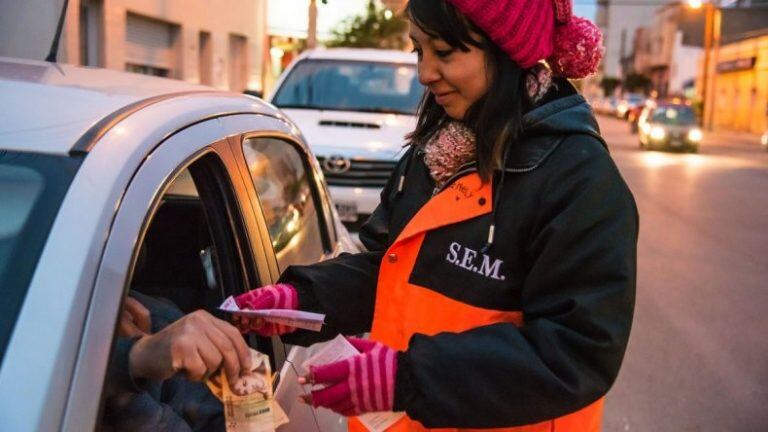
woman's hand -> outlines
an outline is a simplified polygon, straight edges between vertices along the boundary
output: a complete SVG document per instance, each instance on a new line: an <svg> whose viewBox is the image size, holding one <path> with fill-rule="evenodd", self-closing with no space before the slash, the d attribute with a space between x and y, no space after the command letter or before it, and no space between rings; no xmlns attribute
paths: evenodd
<svg viewBox="0 0 768 432"><path fill-rule="evenodd" d="M394 403L394 389L397 366L396 351L378 342L348 337L349 342L362 354L341 361L318 367L310 366L310 374L306 377L298 379L300 384L326 385L323 389L312 391L311 395L303 396L304 401L316 407L324 407L345 416L354 416L370 412L391 411Z"/></svg>
<svg viewBox="0 0 768 432"><path fill-rule="evenodd" d="M222 367L227 375L228 382L236 382L242 373L248 373L251 369L251 354L243 338L235 327L226 322L216 318L205 311L199 310L182 318L154 334L144 336L135 343L129 354L130 374L135 378L144 378L159 381L166 380L178 372L183 372L189 380L198 381L204 380Z"/></svg>
<svg viewBox="0 0 768 432"><path fill-rule="evenodd" d="M294 310L298 309L298 295L296 290L291 284L277 284L273 285L269 285L256 289L235 297L235 301L240 309L249 310L280 309L287 309ZM295 328L283 325L270 323L266 322L262 319L234 315L233 322L243 333L254 332L260 336L267 337L289 333L295 331Z"/></svg>

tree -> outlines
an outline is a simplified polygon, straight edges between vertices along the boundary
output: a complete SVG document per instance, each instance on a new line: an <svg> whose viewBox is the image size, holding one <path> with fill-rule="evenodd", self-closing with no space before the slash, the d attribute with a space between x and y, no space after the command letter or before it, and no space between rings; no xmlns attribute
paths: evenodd
<svg viewBox="0 0 768 432"><path fill-rule="evenodd" d="M652 83L651 79L645 75L633 73L634 74L628 74L625 78L623 86L627 91L634 92L638 91L647 94L650 89L651 89Z"/></svg>
<svg viewBox="0 0 768 432"><path fill-rule="evenodd" d="M606 76L601 80L600 85L604 92L604 96L611 96L620 83L619 78Z"/></svg>
<svg viewBox="0 0 768 432"><path fill-rule="evenodd" d="M402 17L396 16L390 11L378 6L374 0L369 0L365 14L347 19L337 28L332 31L332 39L326 42L326 46L333 47L384 48L393 49L402 49L406 47L405 32L407 28L407 23Z"/></svg>

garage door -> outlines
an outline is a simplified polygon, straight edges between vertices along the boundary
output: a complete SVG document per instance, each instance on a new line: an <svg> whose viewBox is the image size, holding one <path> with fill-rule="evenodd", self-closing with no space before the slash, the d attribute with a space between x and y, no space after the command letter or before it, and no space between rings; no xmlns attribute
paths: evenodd
<svg viewBox="0 0 768 432"><path fill-rule="evenodd" d="M166 76L174 76L175 57L174 42L178 30L176 25L130 13L127 15L126 36L126 69L131 71Z"/></svg>

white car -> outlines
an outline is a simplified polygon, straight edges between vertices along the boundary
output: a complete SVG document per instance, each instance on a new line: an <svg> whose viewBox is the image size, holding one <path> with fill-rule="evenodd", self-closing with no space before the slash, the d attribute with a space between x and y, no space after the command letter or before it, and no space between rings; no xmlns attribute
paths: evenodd
<svg viewBox="0 0 768 432"><path fill-rule="evenodd" d="M204 308L214 314L225 297L274 281L288 264L310 263L357 250L330 203L319 166L295 127L279 110L255 98L169 80L119 72L0 58L0 335L0 428L4 431L87 431L101 428L102 391L121 304L129 290L172 300L184 313ZM298 385L284 384L278 397L292 421L280 431L343 430L343 420L329 411L314 411L297 401ZM307 351L284 346L277 340L250 337L250 345L270 355L276 371L284 364L286 352L299 365ZM291 370L285 362L283 382L294 383Z"/></svg>
<svg viewBox="0 0 768 432"><path fill-rule="evenodd" d="M425 90L418 80L416 54L390 50L356 49L309 50L300 56L285 70L269 99L298 125L321 165L333 199L342 219L350 228L355 229L371 214L380 200L379 194L404 151L405 135L414 130L416 123L416 110Z"/></svg>

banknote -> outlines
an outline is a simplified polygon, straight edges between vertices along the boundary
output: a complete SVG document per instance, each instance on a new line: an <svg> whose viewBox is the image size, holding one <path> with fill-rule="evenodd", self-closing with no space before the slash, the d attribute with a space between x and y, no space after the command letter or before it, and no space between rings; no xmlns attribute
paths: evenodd
<svg viewBox="0 0 768 432"><path fill-rule="evenodd" d="M280 426L288 422L288 418L284 411L274 399L272 389L273 378L268 356L251 349L252 364L251 373L242 376L236 381L230 385L223 371L218 375L208 380L207 384L212 393L222 401L224 408L227 432L273 432Z"/></svg>

